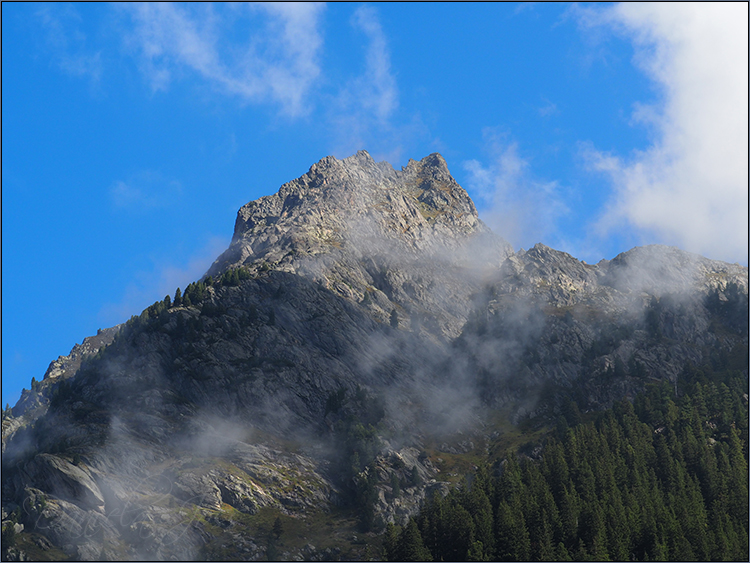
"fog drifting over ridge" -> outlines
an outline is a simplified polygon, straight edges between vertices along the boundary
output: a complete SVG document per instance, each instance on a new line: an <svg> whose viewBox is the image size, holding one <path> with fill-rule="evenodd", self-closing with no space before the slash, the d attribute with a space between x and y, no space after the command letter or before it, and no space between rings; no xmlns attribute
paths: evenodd
<svg viewBox="0 0 750 563"><path fill-rule="evenodd" d="M660 99L653 105L634 104L631 120L652 130L653 141L649 148L623 156L602 151L589 144L584 145L583 154L592 168L605 174L615 191L597 225L598 231L605 235L627 223L647 237L716 259L748 263L748 7L746 3L711 4L620 3L603 10L577 10L579 21L586 27L609 26L632 41L635 48L634 62L652 79Z"/></svg>

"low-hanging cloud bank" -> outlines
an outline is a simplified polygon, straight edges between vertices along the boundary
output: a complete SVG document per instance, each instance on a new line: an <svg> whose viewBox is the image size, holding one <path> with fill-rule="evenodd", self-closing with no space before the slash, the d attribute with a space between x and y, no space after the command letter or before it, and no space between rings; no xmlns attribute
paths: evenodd
<svg viewBox="0 0 750 563"><path fill-rule="evenodd" d="M578 10L579 21L587 27L608 26L631 39L635 48L635 62L658 86L660 101L652 106L636 106L632 119L652 128L654 141L650 147L626 157L601 152L589 145L585 145L584 153L590 165L608 176L615 192L597 226L605 233L628 223L643 235L716 258L747 263L748 239L748 5L744 3L622 3L601 11Z"/></svg>

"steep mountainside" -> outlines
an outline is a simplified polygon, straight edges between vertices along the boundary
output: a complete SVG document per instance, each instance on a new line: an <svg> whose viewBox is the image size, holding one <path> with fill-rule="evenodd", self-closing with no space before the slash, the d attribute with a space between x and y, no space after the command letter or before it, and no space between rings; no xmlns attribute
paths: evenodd
<svg viewBox="0 0 750 563"><path fill-rule="evenodd" d="M641 391L648 381L667 380L675 384L687 365L747 353L748 269L661 246L639 247L593 266L542 245L517 253L479 220L473 202L450 174L443 158L435 153L398 171L362 151L342 161L329 156L274 194L249 203L239 210L231 245L201 279L121 325L101 332L50 365L50 369L3 419L2 499L4 530L15 527L15 546L6 557L105 559L266 559L360 559L380 556L380 533L388 522L406 523L428 497L444 493L475 464L518 442L515 421L533 421L532 430L553 422L572 399L583 410L601 409Z"/></svg>
<svg viewBox="0 0 750 563"><path fill-rule="evenodd" d="M473 202L450 174L443 158L437 153L416 162L412 160L402 171L396 171L386 162L377 163L363 150L342 162L330 156L313 165L307 174L282 186L278 193L249 203L238 212L233 239L229 249L218 258L207 274L216 276L228 268L244 265L254 274L266 268L303 275L349 301L366 302L369 314L381 322L387 322L394 307L403 314L427 314L434 320L429 329L434 335L454 337L460 334L472 289L477 287L481 271L498 267L513 252L509 244L495 235L479 220Z"/></svg>

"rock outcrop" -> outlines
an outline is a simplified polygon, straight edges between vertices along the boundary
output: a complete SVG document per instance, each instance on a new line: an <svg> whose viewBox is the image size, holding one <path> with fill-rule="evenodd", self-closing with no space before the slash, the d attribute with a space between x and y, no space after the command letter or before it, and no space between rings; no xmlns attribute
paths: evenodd
<svg viewBox="0 0 750 563"><path fill-rule="evenodd" d="M348 300L366 303L371 315L380 322L387 322L394 307L410 320L412 316L429 316L431 322L424 327L435 336L453 338L459 334L470 305L469 297L479 286L482 273L498 267L512 252L510 245L487 228L478 217L475 206L466 192L452 177L443 158L436 153L417 162L412 160L399 172L385 162L377 163L363 150L355 155L343 160L327 157L311 167L310 171L298 179L283 185L277 193L247 204L239 210L231 246L213 264L207 274L215 276L232 267L247 266L253 274L266 268L303 275Z"/></svg>
<svg viewBox="0 0 750 563"><path fill-rule="evenodd" d="M433 254L465 245L467 237L483 234L492 237L491 231L478 219L476 208L466 192L452 177L443 158L438 154L431 155L418 162L412 160L399 172L385 162L376 163L367 152L362 151L342 161L329 156L311 167L310 171L298 179L283 185L277 193L249 203L239 210L230 248L219 257L208 273L214 275L232 266L271 263L277 266L293 265L289 269L303 268L300 258L344 251L361 256L400 251L411 257L424 253ZM493 236L497 248L496 267L512 251L508 244Z"/></svg>

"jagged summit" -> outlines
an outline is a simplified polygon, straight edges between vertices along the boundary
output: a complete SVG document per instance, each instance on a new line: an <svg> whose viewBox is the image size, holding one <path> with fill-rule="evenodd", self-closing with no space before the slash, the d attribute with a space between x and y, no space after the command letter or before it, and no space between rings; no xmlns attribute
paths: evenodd
<svg viewBox="0 0 750 563"><path fill-rule="evenodd" d="M601 310L622 312L628 308L632 299L659 298L665 295L686 295L705 296L710 292L724 290L729 282L735 284L743 291L747 292L747 268L737 265L709 259L674 247L655 245L637 247L617 255L611 260L602 260L594 266L579 260L567 253L556 250L539 243L527 251L521 251L508 257L492 278L497 293L508 296L534 296L555 307L566 307L583 303Z"/></svg>
<svg viewBox="0 0 750 563"><path fill-rule="evenodd" d="M277 193L248 203L238 211L231 247L215 261L208 273L215 276L230 267L241 265L253 266L264 263L297 271L293 264L300 259L341 250L366 255L385 251L384 245L405 252L417 253L461 246L473 235L491 233L479 219L476 208L468 194L451 175L442 156L435 152L419 161L412 160L398 172L388 162L377 162L365 151L361 151L341 161L329 155L313 165L306 174L281 186ZM502 261L511 251L510 246L498 237L494 237L499 253L497 260Z"/></svg>
<svg viewBox="0 0 750 563"><path fill-rule="evenodd" d="M277 193L248 203L239 210L230 247L216 260L207 273L214 277L231 268L243 266L253 274L268 270L283 271L304 276L350 301L367 304L369 313L379 322L387 322L395 307L403 316L426 315L437 319L430 330L435 336L453 338L459 334L470 306L470 294L481 286L481 270L497 268L512 252L512 247L482 222L470 197L451 175L444 158L435 152L396 171L388 162L377 162L365 151L341 160L328 156L313 165L306 174L281 186ZM423 286L426 278L433 284L429 292Z"/></svg>

